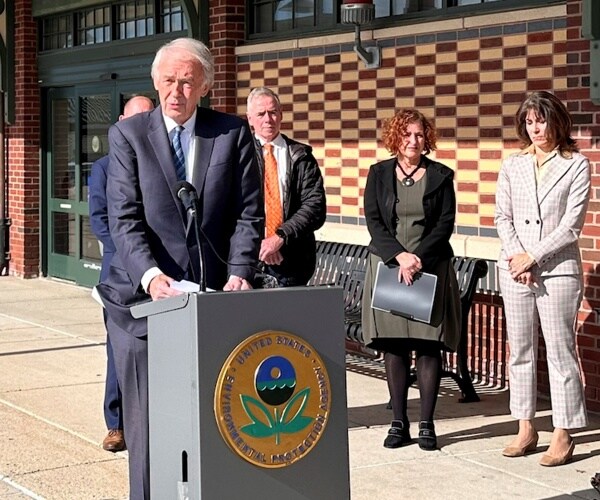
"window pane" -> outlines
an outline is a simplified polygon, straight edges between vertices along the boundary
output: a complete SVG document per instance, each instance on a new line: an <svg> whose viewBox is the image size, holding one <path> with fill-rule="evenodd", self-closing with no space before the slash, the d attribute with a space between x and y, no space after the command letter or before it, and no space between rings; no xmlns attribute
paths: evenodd
<svg viewBox="0 0 600 500"><path fill-rule="evenodd" d="M93 162L108 153L108 130L111 124L111 100L110 95L105 94L83 97L80 100L80 163L81 167L80 180L81 191L80 196L80 200L88 200L88 180Z"/></svg>
<svg viewBox="0 0 600 500"><path fill-rule="evenodd" d="M140 37L144 37L154 34L154 0L135 0L123 2L118 6L117 13L117 27L118 35L120 39Z"/></svg>
<svg viewBox="0 0 600 500"><path fill-rule="evenodd" d="M52 252L55 253L72 257L76 257L76 248L75 241L76 235L75 218L75 214L52 212Z"/></svg>
<svg viewBox="0 0 600 500"><path fill-rule="evenodd" d="M255 33L267 33L273 31L272 12L272 7L273 7L271 2L260 2L256 4L255 17Z"/></svg>
<svg viewBox="0 0 600 500"><path fill-rule="evenodd" d="M80 216L80 223L81 245L81 254L82 258L100 262L102 259L102 254L100 248L100 243L91 230L90 224L88 216Z"/></svg>
<svg viewBox="0 0 600 500"><path fill-rule="evenodd" d="M52 101L52 152L51 156L53 176L51 182L51 196L54 198L67 199L75 199L75 101L72 99L56 99Z"/></svg>
<svg viewBox="0 0 600 500"><path fill-rule="evenodd" d="M44 19L41 23L41 50L49 50L67 48L72 46L72 38L71 33L72 19L71 15L63 15Z"/></svg>
<svg viewBox="0 0 600 500"><path fill-rule="evenodd" d="M90 9L79 12L77 19L78 45L84 45L95 44L110 41L110 11L108 7L101 7L103 8Z"/></svg>
<svg viewBox="0 0 600 500"><path fill-rule="evenodd" d="M180 0L163 0L161 6L162 11L161 12L163 32L165 33L178 31L187 30L187 21Z"/></svg>

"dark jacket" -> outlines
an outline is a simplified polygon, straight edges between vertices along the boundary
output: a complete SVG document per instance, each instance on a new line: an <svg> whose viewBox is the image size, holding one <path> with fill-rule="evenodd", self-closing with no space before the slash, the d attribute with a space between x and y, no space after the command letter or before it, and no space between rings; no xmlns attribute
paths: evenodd
<svg viewBox="0 0 600 500"><path fill-rule="evenodd" d="M94 162L92 166L89 187L89 207L90 225L93 233L102 244L102 263L100 275L100 281L102 281L107 277L110 264L116 250L109 231L106 191L107 177L107 172L109 161L108 154Z"/></svg>
<svg viewBox="0 0 600 500"><path fill-rule="evenodd" d="M283 258L282 265L268 266L267 271L278 278L284 286L294 286L305 285L313 274L316 263L316 246L314 232L324 225L326 214L326 199L322 176L317 162L312 153L312 148L305 144L300 143L282 134L288 148L288 169L285 181L283 211L283 223L281 229L285 235L285 242L280 251ZM255 142L258 161L262 177L264 170L264 162L261 145L257 139Z"/></svg>
<svg viewBox="0 0 600 500"><path fill-rule="evenodd" d="M449 241L454 228L456 204L453 182L454 171L442 164L423 157L426 168L426 189L423 199L424 219L417 222L424 226L421 242L413 253L421 259L424 272L430 272L440 260L450 259L454 254ZM397 196L395 171L396 157L376 164L370 168L365 189L364 207L367 226L372 239L369 245L369 250L380 257L386 264L394 261L395 256L407 250L397 241L395 234L397 220L395 205Z"/></svg>

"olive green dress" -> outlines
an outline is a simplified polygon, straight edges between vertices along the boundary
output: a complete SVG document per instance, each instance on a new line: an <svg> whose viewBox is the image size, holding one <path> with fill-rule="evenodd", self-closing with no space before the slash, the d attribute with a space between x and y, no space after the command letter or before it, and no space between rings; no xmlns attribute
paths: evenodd
<svg viewBox="0 0 600 500"><path fill-rule="evenodd" d="M362 315L363 336L367 346L382 351L393 350L390 346L405 349L418 349L424 340L439 343L440 348L455 351L460 337L460 301L455 273L450 260L439 261L436 269L424 269L424 271L437 275L438 279L432 315L431 324L414 321L383 311L372 309L371 304L372 289L378 263L382 260L378 256L371 254L368 262L365 280ZM416 221L422 221L424 217L423 198L426 186L426 175L411 186L405 186L397 179L397 198L396 207L397 223L396 238L410 253L418 247L423 229L422 224L415 224Z"/></svg>

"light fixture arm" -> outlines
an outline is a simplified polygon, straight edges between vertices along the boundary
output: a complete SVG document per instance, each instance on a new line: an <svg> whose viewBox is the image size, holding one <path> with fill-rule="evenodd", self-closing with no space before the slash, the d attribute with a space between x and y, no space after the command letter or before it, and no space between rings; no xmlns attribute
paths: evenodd
<svg viewBox="0 0 600 500"><path fill-rule="evenodd" d="M361 40L361 30L359 24L355 24L355 39L354 50L362 61L363 61L367 69L379 68L381 63L381 55L380 48L377 46L363 47Z"/></svg>

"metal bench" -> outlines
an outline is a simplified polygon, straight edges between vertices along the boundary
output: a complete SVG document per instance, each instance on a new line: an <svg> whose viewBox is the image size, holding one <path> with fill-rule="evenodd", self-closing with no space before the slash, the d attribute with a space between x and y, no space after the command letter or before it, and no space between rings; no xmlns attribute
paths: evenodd
<svg viewBox="0 0 600 500"><path fill-rule="evenodd" d="M365 274L369 255L367 247L355 244L317 241L317 259L316 270L308 284L314 286L331 284L344 288L344 317L346 336L346 351L376 358L378 353L364 346L361 321L361 313ZM462 317L461 332L461 339L455 356L450 354L445 356L442 376L453 378L462 392L461 402L477 402L479 398L474 389L468 367L468 318L479 279L486 276L489 268L485 260L467 257L453 257L453 265L456 272L461 296ZM412 371L412 382L416 381L417 377L416 371Z"/></svg>

